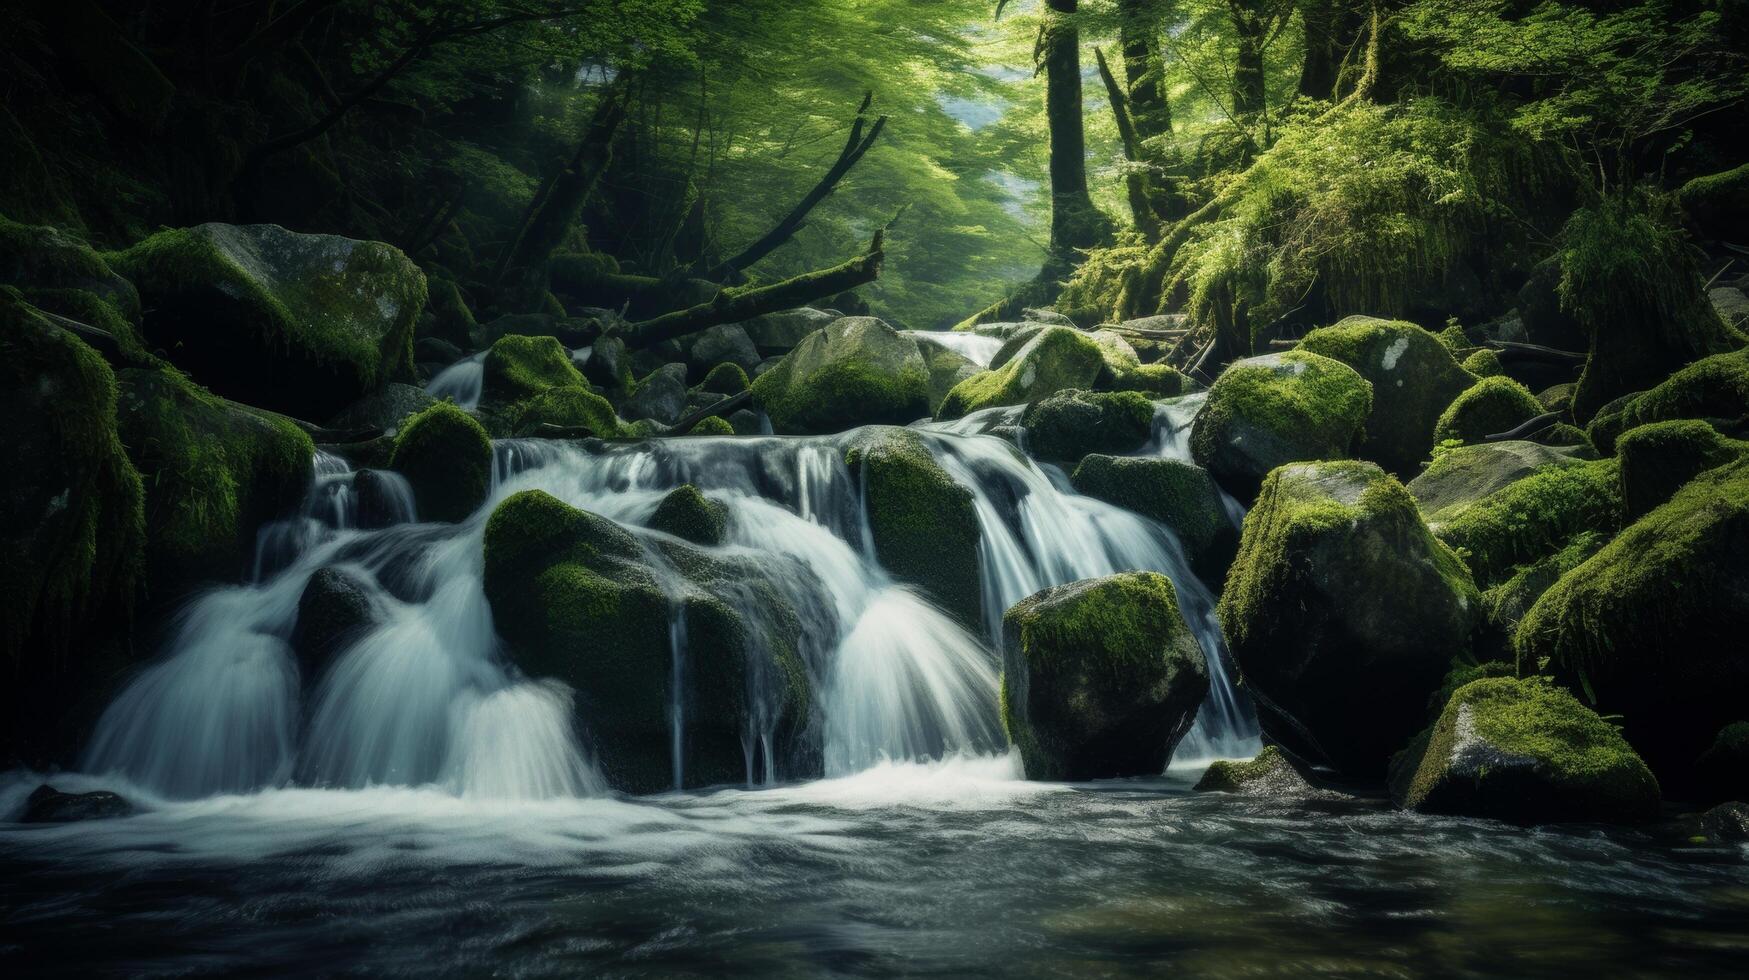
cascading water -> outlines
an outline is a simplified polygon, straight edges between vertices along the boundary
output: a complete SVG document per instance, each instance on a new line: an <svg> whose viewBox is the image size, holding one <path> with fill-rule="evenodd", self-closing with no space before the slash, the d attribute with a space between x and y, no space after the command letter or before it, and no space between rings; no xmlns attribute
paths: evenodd
<svg viewBox="0 0 1749 980"><path fill-rule="evenodd" d="M685 482L698 487L728 510L727 540L712 553L752 560L803 621L799 649L813 691L820 766L828 776L849 774L883 762L1002 752L1005 743L996 709L1000 613L1016 601L1047 586L1134 568L1164 572L1177 584L1181 607L1209 657L1213 691L1180 755L1237 755L1254 746L1251 721L1228 679L1211 597L1191 573L1170 530L1124 510L1072 493L1061 471L1036 465L1009 443L983 431L1015 420L1000 410L956 423L918 427L927 447L955 479L971 489L980 523L986 636L972 635L876 564L856 478L842 461L852 434L815 438L689 438L599 447L517 440L498 443L491 499L469 520L453 525L412 523L411 494L388 527L359 528L360 479L342 460L322 453L305 508L263 530L256 582L214 589L194 599L176 622L165 658L142 673L104 713L84 761L88 772L114 772L167 797L192 797L294 784L348 788L382 785L437 785L464 795L527 798L597 794L606 790L575 733L572 692L554 681L525 678L504 658L481 583L483 525L497 502L534 487L625 525L642 541L675 612L669 710L673 785L686 785L688 654L681 599L690 585L660 557L660 533L643 528L666 493ZM365 587L376 620L305 678L292 647L300 597L316 570L342 568ZM741 737L748 784L782 779L773 748L781 707L774 680L750 676L749 719ZM757 589L722 586L719 598L751 622L768 613ZM1151 452L1176 453L1169 419ZM395 499L405 483L379 479Z"/></svg>
<svg viewBox="0 0 1749 980"><path fill-rule="evenodd" d="M1004 342L1001 338L963 331L903 331L907 336L936 343L965 357L980 368L988 368Z"/></svg>
<svg viewBox="0 0 1749 980"><path fill-rule="evenodd" d="M459 407L469 410L477 409L483 390L485 350L455 362L434 375L424 388L435 399L451 398Z"/></svg>

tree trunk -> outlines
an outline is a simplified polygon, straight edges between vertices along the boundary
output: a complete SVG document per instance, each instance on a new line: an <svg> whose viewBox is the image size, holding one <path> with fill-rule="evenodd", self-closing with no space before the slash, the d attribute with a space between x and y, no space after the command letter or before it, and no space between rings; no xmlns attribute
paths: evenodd
<svg viewBox="0 0 1749 980"><path fill-rule="evenodd" d="M1261 113L1266 107L1266 81L1263 52L1267 27L1267 16L1263 8L1264 0L1229 0L1237 47L1235 59L1232 99L1234 117L1241 119Z"/></svg>
<svg viewBox="0 0 1749 980"><path fill-rule="evenodd" d="M1147 173L1141 168L1145 163L1124 92L1113 75L1101 49L1095 47L1095 52L1099 73L1106 89L1126 159L1132 165L1125 173L1126 192L1135 228L1151 239L1157 235L1158 221L1149 197L1149 181Z"/></svg>
<svg viewBox="0 0 1749 980"><path fill-rule="evenodd" d="M1105 219L1093 206L1087 187L1081 73L1078 30L1070 16L1076 12L1078 0L1048 0L1049 13L1041 39L1041 62L1046 78L1046 111L1049 134L1049 172L1052 199L1051 246L1052 258L1059 264L1074 264L1076 250L1092 248L1109 234Z"/></svg>
<svg viewBox="0 0 1749 980"><path fill-rule="evenodd" d="M1298 89L1299 94L1308 98L1324 100L1333 99L1339 65L1346 46L1339 41L1338 23L1343 19L1338 0L1302 0L1300 5L1305 43L1305 53Z"/></svg>
<svg viewBox="0 0 1749 980"><path fill-rule="evenodd" d="M1176 221L1188 213L1188 203L1170 169L1173 161L1164 142L1172 135L1172 119L1166 83L1165 65L1159 53L1160 16L1157 5L1144 0L1120 0L1120 39L1126 78L1128 112L1135 134L1140 160L1148 165L1146 193L1149 205L1157 221Z"/></svg>

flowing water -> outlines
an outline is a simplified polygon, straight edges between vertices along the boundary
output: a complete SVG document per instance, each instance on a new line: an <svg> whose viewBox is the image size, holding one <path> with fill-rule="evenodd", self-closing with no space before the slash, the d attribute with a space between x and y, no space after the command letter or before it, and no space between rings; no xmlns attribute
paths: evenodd
<svg viewBox="0 0 1749 980"><path fill-rule="evenodd" d="M1171 529L1071 492L1062 471L1037 465L991 431L1013 426L1012 411L916 429L942 466L973 493L981 534L985 628L970 632L879 568L841 438L690 438L601 447L514 440L498 444L491 500L466 522L419 524L405 482L377 472L367 514L362 474L323 454L304 508L262 530L254 581L200 594L170 623L165 651L126 686L98 722L78 773L53 776L60 790L116 789L143 809L133 817L48 826L0 823L0 957L46 972L460 972L1013 973L1144 972L1173 965L1203 973L1553 973L1573 969L1715 968L1748 946L1749 883L1740 852L1685 844L1683 836L1580 828L1537 831L1395 813L1377 799L1271 802L1187 791L1202 759L1255 752L1254 722L1231 681L1208 590L1190 573ZM662 587L676 596L686 585L657 558L661 535L644 528L667 490L689 482L728 507L728 539L712 554L753 560L804 620L800 649L816 699L820 781L797 782L775 762L776 701L753 697L741 742L746 784L633 798L614 794L594 767L569 688L519 673L500 644L481 585L484 518L507 495L536 488L622 523L645 544ZM1212 691L1167 775L1081 787L1023 782L997 720L995 634L1006 606L1048 585L1129 569L1167 573L1209 660ZM309 677L293 648L299 601L313 573L332 566L360 581L377 619ZM688 786L687 636L677 601L669 682L672 785ZM1146 453L1182 458L1189 405L1163 407ZM41 774L0 775L0 821L15 820ZM756 617L756 591L721 598Z"/></svg>

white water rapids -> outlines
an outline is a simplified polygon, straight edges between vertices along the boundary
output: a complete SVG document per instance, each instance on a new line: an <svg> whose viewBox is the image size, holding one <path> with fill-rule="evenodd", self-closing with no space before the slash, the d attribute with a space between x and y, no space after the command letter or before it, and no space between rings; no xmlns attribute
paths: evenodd
<svg viewBox="0 0 1749 980"><path fill-rule="evenodd" d="M263 529L256 582L215 588L193 599L175 620L161 658L141 672L104 712L82 763L85 773L111 775L156 797L186 799L295 786L355 789L377 786L427 787L465 797L527 799L596 796L608 792L576 723L571 691L556 681L525 677L507 660L481 585L483 525L496 504L515 492L536 488L620 523L648 542L660 534L643 528L668 490L689 482L728 507L728 539L711 553L756 559L803 620L802 653L817 710L818 772L839 777L894 762L1003 755L1007 748L996 710L999 660L992 647L1004 608L1045 586L1131 569L1157 569L1176 583L1182 609L1209 658L1212 694L1176 757L1246 756L1256 749L1252 724L1229 681L1211 596L1190 571L1169 528L1072 492L1060 470L1039 467L1001 438L979 433L1001 416L917 429L947 472L973 490L981 532L986 635L972 635L875 563L854 473L842 461L850 434L833 437L697 437L591 447L535 441L500 441L490 499L470 519L455 525L415 523L405 481L386 480L399 521L361 529L353 473L339 458L320 453L313 488L301 513ZM303 677L291 644L300 598L314 572L339 567L364 584L377 620L326 660L317 677ZM753 698L751 727L742 737L748 785L795 778L773 764L773 725ZM687 786L684 731L688 710L677 697L672 713L674 786ZM682 629L675 629L672 688L680 691L689 659ZM1181 446L1164 411L1160 438L1148 451L1174 455Z"/></svg>

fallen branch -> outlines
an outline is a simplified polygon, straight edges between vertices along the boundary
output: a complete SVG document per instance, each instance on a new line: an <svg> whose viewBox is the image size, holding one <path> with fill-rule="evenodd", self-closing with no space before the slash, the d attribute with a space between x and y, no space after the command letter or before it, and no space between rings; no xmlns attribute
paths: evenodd
<svg viewBox="0 0 1749 980"><path fill-rule="evenodd" d="M750 389L724 398L713 404L699 409L679 419L665 434L670 436L684 435L705 418L716 416L725 416L750 404L753 395Z"/></svg>
<svg viewBox="0 0 1749 980"><path fill-rule="evenodd" d="M1584 363L1588 357L1586 353L1561 350L1541 345L1517 342L1492 340L1487 342L1490 347L1503 354L1513 355L1525 359L1552 361L1562 363Z"/></svg>
<svg viewBox="0 0 1749 980"><path fill-rule="evenodd" d="M1486 435L1483 440L1491 442L1522 439L1540 432L1549 427L1560 419L1563 413L1557 411L1547 413L1537 416L1522 423L1517 427L1505 432Z"/></svg>

